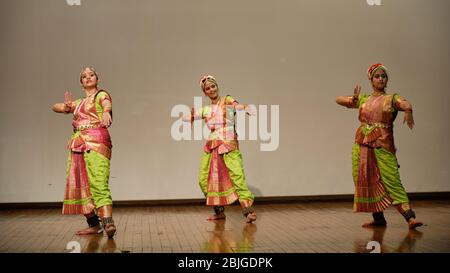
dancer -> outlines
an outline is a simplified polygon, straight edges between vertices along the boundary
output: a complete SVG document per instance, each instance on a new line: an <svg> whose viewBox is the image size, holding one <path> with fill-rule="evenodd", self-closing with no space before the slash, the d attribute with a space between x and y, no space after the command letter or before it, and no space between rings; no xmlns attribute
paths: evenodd
<svg viewBox="0 0 450 273"><path fill-rule="evenodd" d="M248 188L245 178L242 155L239 150L237 135L235 128L235 119L236 111L246 111L247 114L254 115L254 111L247 105L239 104L234 98L229 95L222 97L219 94L219 88L216 80L213 76L207 75L200 78L200 86L205 95L211 100L211 104L195 110L193 108L190 116L184 116L183 120L192 122L196 119L204 119L211 132L206 143L201 161L199 173L199 185L206 198L206 204L214 207L215 214L209 217L208 220L212 220L225 219L225 205L229 205L239 200L246 222L250 223L256 220L256 215L253 205L254 197Z"/></svg>
<svg viewBox="0 0 450 273"><path fill-rule="evenodd" d="M112 218L112 199L108 184L110 171L110 164L112 144L108 129L112 122L112 99L108 92L98 88L99 79L96 72L93 68L87 67L82 70L80 76L80 82L85 94L84 98L73 101L69 92L65 93L65 102L53 104L52 110L58 113L73 114L73 133L68 145L70 152L67 163L66 184L65 194L62 211L63 214L85 214L89 228L78 231L76 235L84 235L100 233L104 230L111 239L117 231Z"/></svg>
<svg viewBox="0 0 450 273"><path fill-rule="evenodd" d="M393 134L393 123L399 111L404 111L404 121L411 130L414 126L414 122L411 104L397 94L387 94L385 90L388 80L387 68L381 64L377 63L369 67L367 73L373 89L370 95L364 94L360 95L361 87L356 85L353 96L339 96L336 100L337 104L351 108L359 108L359 119L361 124L356 133L352 154L352 161L353 177L355 185L354 206L354 212L372 212L373 220L362 225L363 227L380 226L387 226L383 211L392 203L406 220L410 229L422 226L422 222L418 221L414 212L411 208L407 194L401 182L399 173Z"/></svg>

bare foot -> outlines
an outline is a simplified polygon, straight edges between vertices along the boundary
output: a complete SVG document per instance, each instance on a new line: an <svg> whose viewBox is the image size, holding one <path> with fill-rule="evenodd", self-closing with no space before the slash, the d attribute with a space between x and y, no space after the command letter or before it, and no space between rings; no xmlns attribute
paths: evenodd
<svg viewBox="0 0 450 273"><path fill-rule="evenodd" d="M225 214L222 212L223 213L215 214L207 218L208 221L210 221L224 219L226 218Z"/></svg>
<svg viewBox="0 0 450 273"><path fill-rule="evenodd" d="M410 229L408 232L408 236L407 234L408 239L412 240L419 239L423 236L423 233L421 231L414 229Z"/></svg>
<svg viewBox="0 0 450 273"><path fill-rule="evenodd" d="M246 219L246 223L251 223L257 219L256 214L255 212L250 212L252 213L247 214Z"/></svg>
<svg viewBox="0 0 450 273"><path fill-rule="evenodd" d="M362 224L362 227L366 228L369 227L384 227L388 224L387 223L385 220L381 221L377 221L373 220L369 222L367 222Z"/></svg>
<svg viewBox="0 0 450 273"><path fill-rule="evenodd" d="M410 218L409 222L408 220L409 229L416 229L414 228L419 227L423 225L423 223L419 221L418 221L414 218Z"/></svg>
<svg viewBox="0 0 450 273"><path fill-rule="evenodd" d="M102 232L102 227L101 229L100 225L98 225L94 227L89 227L87 228L76 232L76 235L88 235L97 234Z"/></svg>
<svg viewBox="0 0 450 273"><path fill-rule="evenodd" d="M116 231L116 228L114 224L107 224L105 228L105 232L107 233L108 238L113 238L114 235Z"/></svg>

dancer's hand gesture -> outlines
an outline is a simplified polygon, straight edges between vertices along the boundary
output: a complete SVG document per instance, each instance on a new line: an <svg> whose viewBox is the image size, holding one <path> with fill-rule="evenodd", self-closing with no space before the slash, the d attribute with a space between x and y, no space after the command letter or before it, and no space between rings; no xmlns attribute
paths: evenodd
<svg viewBox="0 0 450 273"><path fill-rule="evenodd" d="M64 95L65 96L64 101L64 112L66 113L70 113L72 108L72 93L70 91L66 91Z"/></svg>
<svg viewBox="0 0 450 273"><path fill-rule="evenodd" d="M102 126L106 128L110 127L111 123L112 123L112 119L111 115L109 111L105 111L104 113L103 111L102 118Z"/></svg>
<svg viewBox="0 0 450 273"><path fill-rule="evenodd" d="M415 125L412 113L411 111L406 111L404 114L404 118L403 123L405 123L406 122L408 127L411 129L413 129L414 125Z"/></svg>
<svg viewBox="0 0 450 273"><path fill-rule="evenodd" d="M251 105L245 105L244 110L245 108L246 113L251 116L255 116L256 114L256 109L255 105L249 104Z"/></svg>
<svg viewBox="0 0 450 273"><path fill-rule="evenodd" d="M361 90L361 86L360 85L356 85L353 92L353 96L352 97L354 103L357 99L358 100Z"/></svg>

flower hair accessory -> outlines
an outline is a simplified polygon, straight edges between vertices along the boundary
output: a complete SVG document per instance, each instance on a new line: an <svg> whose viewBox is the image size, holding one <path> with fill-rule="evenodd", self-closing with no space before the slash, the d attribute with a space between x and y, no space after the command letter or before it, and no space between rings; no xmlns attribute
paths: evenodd
<svg viewBox="0 0 450 273"><path fill-rule="evenodd" d="M199 81L199 84L202 90L204 90L204 87L206 83L206 81L211 81L215 83L217 85L216 79L213 76L209 75L204 75L206 76L202 76Z"/></svg>
<svg viewBox="0 0 450 273"><path fill-rule="evenodd" d="M380 68L384 70L386 73L387 75L387 68L383 65L381 63L377 63L372 65L368 68L367 73L367 75L369 80L372 80L374 74L376 70L380 69Z"/></svg>

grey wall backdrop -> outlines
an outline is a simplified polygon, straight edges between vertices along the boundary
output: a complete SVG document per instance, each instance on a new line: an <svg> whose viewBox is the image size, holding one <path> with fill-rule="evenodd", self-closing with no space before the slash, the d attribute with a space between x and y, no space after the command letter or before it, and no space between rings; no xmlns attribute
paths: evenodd
<svg viewBox="0 0 450 273"><path fill-rule="evenodd" d="M96 67L103 87L113 96L114 123L110 130L114 144L110 184L114 200L146 200L202 198L197 182L197 172L204 141L175 141L171 136L171 126L177 120L170 115L172 108L177 104L193 105L194 97L203 95L197 83L200 76L208 72L218 79L222 94L231 94L241 102L259 105L279 105L279 148L269 152L260 150L261 139L240 141L248 183L256 196L282 196L348 194L354 193L351 172L351 148L358 123L356 110L346 109L335 104L335 96L351 94L355 84L362 84L364 93L371 90L365 73L368 66L375 62L382 62L389 68L390 78L387 91L400 93L413 104L416 126L413 131L402 124L403 113L399 114L395 126L395 137L402 181L408 192L450 191L449 170L449 96L448 79L450 63L449 15L450 0L382 0L380 5L370 6L366 0L296 0L274 1L252 0L167 0L161 1L127 0L80 0L81 5L69 6L65 0L0 0L1 57L0 92L0 202L42 202L61 201L63 197L67 151L65 147L71 133L71 116L54 114L50 109L53 103L63 101L65 90L70 90L77 98L83 95L78 82L80 69L86 65Z"/></svg>

